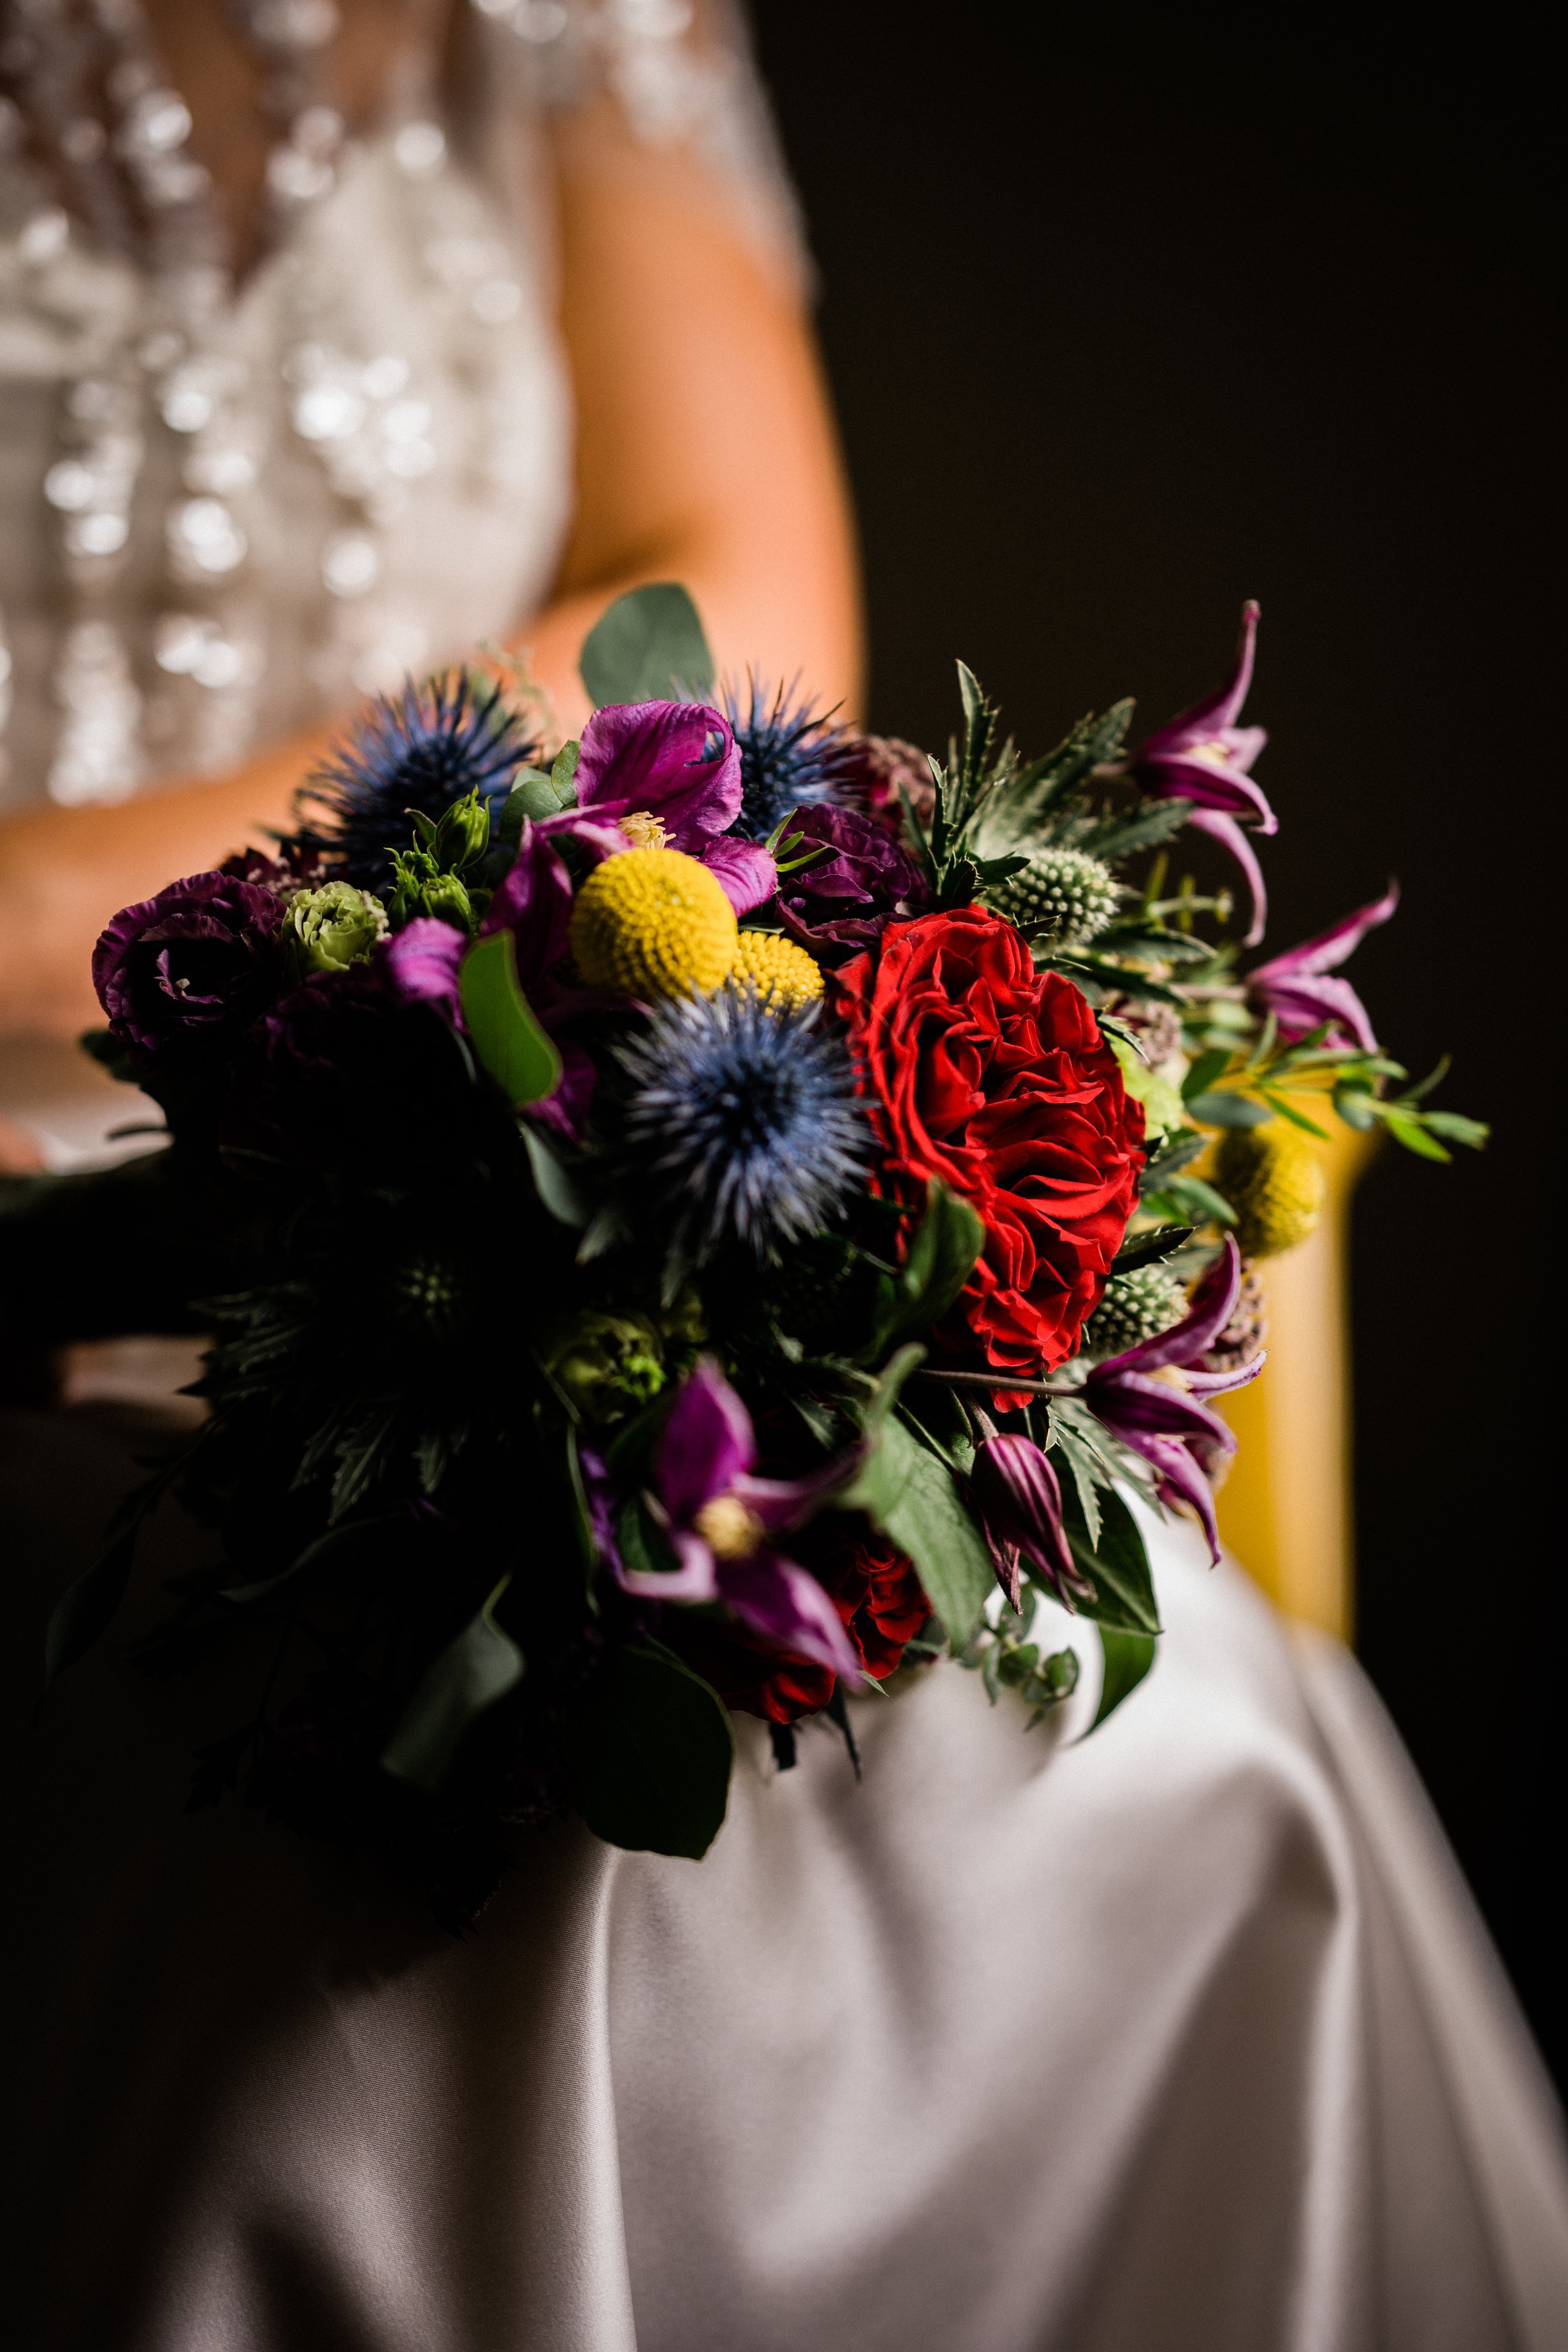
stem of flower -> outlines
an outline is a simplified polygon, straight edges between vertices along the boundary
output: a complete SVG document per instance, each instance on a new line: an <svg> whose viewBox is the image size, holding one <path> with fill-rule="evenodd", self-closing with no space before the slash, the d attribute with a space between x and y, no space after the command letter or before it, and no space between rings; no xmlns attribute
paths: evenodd
<svg viewBox="0 0 1568 2352"><path fill-rule="evenodd" d="M1049 1397L1068 1397L1077 1392L1073 1387L1016 1378L1003 1370L983 1373L954 1371L921 1368L915 1377L935 1379L952 1386L977 1387Z"/></svg>

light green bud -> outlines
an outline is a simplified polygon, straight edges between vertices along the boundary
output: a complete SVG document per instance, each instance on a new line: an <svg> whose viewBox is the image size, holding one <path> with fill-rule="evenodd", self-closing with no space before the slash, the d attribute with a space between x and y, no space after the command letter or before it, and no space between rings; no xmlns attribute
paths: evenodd
<svg viewBox="0 0 1568 2352"><path fill-rule="evenodd" d="M641 1316L615 1316L596 1311L584 1311L562 1318L546 1331L540 1353L544 1367L585 1420L600 1423L618 1419L658 1395L665 1384L662 1345L653 1324Z"/></svg>
<svg viewBox="0 0 1568 2352"><path fill-rule="evenodd" d="M437 824L430 848L437 864L450 874L459 873L485 852L491 837L489 812L475 789L447 808Z"/></svg>
<svg viewBox="0 0 1568 2352"><path fill-rule="evenodd" d="M388 929L387 914L378 898L343 881L331 881L319 887L295 892L289 902L285 931L286 952L299 979L314 972L338 971L366 960Z"/></svg>

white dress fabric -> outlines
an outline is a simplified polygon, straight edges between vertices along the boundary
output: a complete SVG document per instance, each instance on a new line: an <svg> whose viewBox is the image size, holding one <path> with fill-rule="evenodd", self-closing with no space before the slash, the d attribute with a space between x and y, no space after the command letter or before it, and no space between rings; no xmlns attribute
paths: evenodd
<svg viewBox="0 0 1568 2352"><path fill-rule="evenodd" d="M24 1913L43 1986L9 2004L26 2021L20 2210L37 2346L83 2352L1549 2352L1568 2344L1568 2186L1554 2103L1489 1943L1405 1755L1353 1661L1321 1637L1294 1642L1237 1570L1209 1570L1189 1528L1148 1526L1167 1633L1151 1679L1089 1740L1093 1676L1047 1728L952 1665L855 1711L864 1780L826 1729L805 1732L795 1769L777 1771L761 1725L744 1720L729 1819L703 1864L609 1851L574 1825L537 1835L473 1935L453 1941L404 1902L244 1811L184 1812L189 1743L226 1727L234 1700L149 1681L125 1653L154 1592L52 1694L27 1748ZM102 1486L115 1441L81 1417L5 1423L0 1470L12 1524L64 1580L56 1494Z"/></svg>

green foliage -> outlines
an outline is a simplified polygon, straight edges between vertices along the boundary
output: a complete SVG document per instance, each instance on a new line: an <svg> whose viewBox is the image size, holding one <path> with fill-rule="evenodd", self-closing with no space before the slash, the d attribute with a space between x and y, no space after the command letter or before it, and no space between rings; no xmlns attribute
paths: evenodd
<svg viewBox="0 0 1568 2352"><path fill-rule="evenodd" d="M1065 1522L1076 1564L1093 1586L1093 1598L1077 1603L1082 1614L1110 1630L1148 1635L1160 1633L1161 1628L1145 1547L1133 1515L1118 1489L1109 1485L1099 1491L1100 1526L1098 1539L1092 1545L1076 1506L1079 1500L1073 1488L1063 1488Z"/></svg>
<svg viewBox="0 0 1568 2352"><path fill-rule="evenodd" d="M1105 1662L1100 1696L1095 1717L1084 1737L1098 1729L1147 1675L1154 1662L1158 1643L1152 1634L1117 1630L1102 1623L1098 1628Z"/></svg>
<svg viewBox="0 0 1568 2352"><path fill-rule="evenodd" d="M524 820L538 822L555 816L576 805L575 772L580 752L580 742L574 738L564 744L548 772L533 767L520 768L496 828L501 842L513 849L520 844Z"/></svg>
<svg viewBox="0 0 1568 2352"><path fill-rule="evenodd" d="M1016 1693L1033 1710L1026 1728L1032 1729L1077 1689L1080 1668L1077 1653L1069 1649L1041 1655L1038 1644L1025 1639L1026 1619L1004 1603L995 1627L984 1626L957 1656L959 1664L979 1672L992 1706L996 1705L1004 1688Z"/></svg>
<svg viewBox="0 0 1568 2352"><path fill-rule="evenodd" d="M929 1182L926 1210L912 1237L904 1264L896 1273L879 1277L873 1334L862 1354L873 1360L910 1335L926 1331L943 1316L963 1288L979 1257L986 1236L984 1223L971 1205L934 1179Z"/></svg>
<svg viewBox="0 0 1568 2352"><path fill-rule="evenodd" d="M676 583L659 583L637 588L613 601L584 641L580 658L581 678L595 708L658 699L706 700L712 695L715 669L701 621L687 589Z"/></svg>
<svg viewBox="0 0 1568 2352"><path fill-rule="evenodd" d="M523 1654L510 1635L496 1622L494 1612L512 1579L502 1576L471 1621L432 1661L417 1685L380 1760L387 1772L429 1792L439 1789L450 1772L462 1742L473 1723L521 1683L524 1673Z"/></svg>
<svg viewBox="0 0 1568 2352"><path fill-rule="evenodd" d="M973 1637L995 1580L989 1551L969 1512L952 1471L896 1413L889 1412L872 1436L866 1459L852 1483L837 1498L842 1507L862 1509L913 1560L935 1613L952 1644L959 1649Z"/></svg>
<svg viewBox="0 0 1568 2352"><path fill-rule="evenodd" d="M460 1000L476 1055L515 1107L523 1107L549 1097L559 1082L563 1066L559 1052L536 1018L518 981L514 944L510 931L502 929L478 942L465 955L459 975Z"/></svg>
<svg viewBox="0 0 1568 2352"><path fill-rule="evenodd" d="M577 1807L589 1829L607 1843L626 1849L701 1859L724 1822L734 1748L734 1731L725 1708L710 1687L660 1645L648 1640L610 1651L591 1681L572 1719L567 1745Z"/></svg>

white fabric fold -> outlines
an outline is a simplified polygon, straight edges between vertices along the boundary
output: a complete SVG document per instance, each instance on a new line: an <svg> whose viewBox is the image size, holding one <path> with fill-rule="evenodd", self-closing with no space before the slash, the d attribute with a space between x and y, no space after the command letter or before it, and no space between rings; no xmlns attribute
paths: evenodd
<svg viewBox="0 0 1568 2352"><path fill-rule="evenodd" d="M1184 1527L1150 1528L1167 1635L1150 1681L1091 1738L1095 1673L1054 1723L1032 1733L1012 1698L991 1709L976 1677L942 1665L905 1695L856 1705L863 1781L828 1728L804 1727L796 1769L776 1772L762 1726L744 1722L729 1822L703 1864L606 1852L575 1827L540 1834L473 1936L446 1938L398 1898L244 1813L183 1814L184 1752L222 1717L144 1679L112 1642L65 1678L32 1745L37 1846L26 1939L45 1958L47 2026L21 2146L34 2199L25 2252L37 2281L39 2346L114 2352L1553 2352L1568 2341L1568 2184L1555 2106L1499 1967L1404 1752L1353 1661L1331 1643L1292 1641L1237 1570L1209 1571ZM104 1441L56 1427L54 1462L12 1451L14 1496Z"/></svg>

